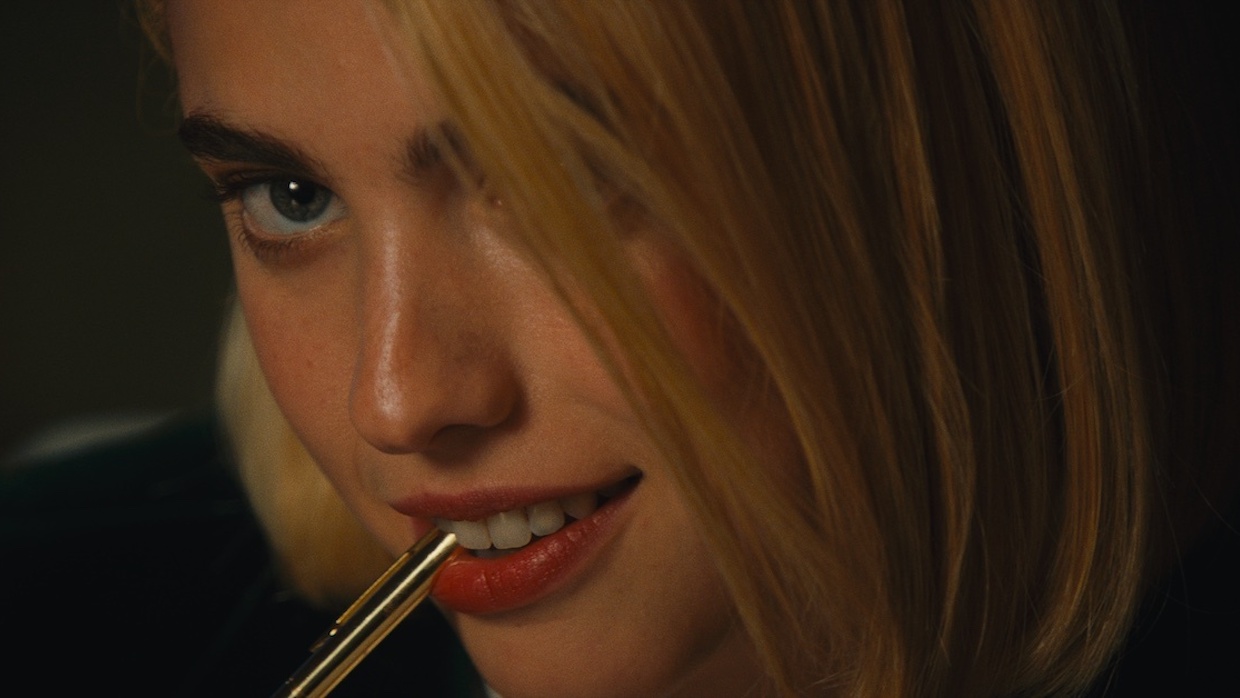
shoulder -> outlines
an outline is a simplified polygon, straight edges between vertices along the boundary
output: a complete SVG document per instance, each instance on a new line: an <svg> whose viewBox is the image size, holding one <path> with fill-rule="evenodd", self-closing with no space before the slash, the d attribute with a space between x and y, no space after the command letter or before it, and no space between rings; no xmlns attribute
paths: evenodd
<svg viewBox="0 0 1240 698"><path fill-rule="evenodd" d="M10 636L17 640L8 665L35 685L47 682L46 665L73 667L54 678L58 691L91 693L100 685L126 686L129 695L267 695L307 658L309 645L335 620L332 612L307 606L284 587L262 532L231 469L217 424L210 414L195 414L172 420L142 434L24 463L0 480L0 539L6 564L0 586ZM429 608L392 636L393 646L347 678L357 695L385 695L373 689L401 672L405 683L419 662L383 660L402 646L416 648L434 664L430 679L447 687L472 674L448 626ZM454 695L453 688L434 695Z"/></svg>

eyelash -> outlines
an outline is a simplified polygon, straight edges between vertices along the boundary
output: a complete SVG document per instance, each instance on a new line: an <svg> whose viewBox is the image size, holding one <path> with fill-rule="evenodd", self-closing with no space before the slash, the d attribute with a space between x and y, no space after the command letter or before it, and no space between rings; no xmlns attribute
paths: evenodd
<svg viewBox="0 0 1240 698"><path fill-rule="evenodd" d="M212 180L206 197L223 208L226 225L240 245L262 262L272 264L277 263L301 251L318 237L317 230L312 229L302 233L279 236L258 234L252 229L246 213L245 196L253 187L291 180L321 187L314 179L280 170L246 170L222 174ZM474 166L467 153L456 162L463 166L459 169L447 166L447 159L437 143L428 142L420 144L415 156L420 162L419 170L431 170L449 178L451 183L444 182L447 189L456 189L461 186L460 175L467 177L473 182L466 188L473 194L484 196L491 207L499 209L504 207L502 199L490 189L490 183L486 175ZM456 151L464 150L458 143L451 143Z"/></svg>
<svg viewBox="0 0 1240 698"><path fill-rule="evenodd" d="M235 238L243 247L261 261L267 263L275 263L296 252L315 237L311 234L293 235L283 238L270 238L257 235L251 231L244 221L244 210L241 204L244 193L252 187L273 182L283 178L289 178L312 182L309 178L303 178L284 172L274 171L232 173L212 182L208 191L208 198L220 206L231 204L236 205L226 209L224 214L226 225L232 231Z"/></svg>

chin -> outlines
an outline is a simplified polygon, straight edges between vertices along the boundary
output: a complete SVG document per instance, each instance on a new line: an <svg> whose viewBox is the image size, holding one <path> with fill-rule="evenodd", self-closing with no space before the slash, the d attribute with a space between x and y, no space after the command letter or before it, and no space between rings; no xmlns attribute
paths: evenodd
<svg viewBox="0 0 1240 698"><path fill-rule="evenodd" d="M728 618L704 618L694 625L668 628L659 609L630 609L626 614L583 621L585 615L517 614L503 618L455 617L453 621L469 654L489 687L502 698L656 698L755 696L746 688L755 684L756 671L749 645Z"/></svg>

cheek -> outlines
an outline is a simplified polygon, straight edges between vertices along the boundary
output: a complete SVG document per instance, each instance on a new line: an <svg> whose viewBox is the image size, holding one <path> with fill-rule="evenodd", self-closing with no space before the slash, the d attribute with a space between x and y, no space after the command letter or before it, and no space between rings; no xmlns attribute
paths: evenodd
<svg viewBox="0 0 1240 698"><path fill-rule="evenodd" d="M745 347L739 336L735 322L713 292L683 257L654 243L647 243L637 254L639 268L674 342L709 393L722 404L734 406L752 394L760 376L753 352Z"/></svg>
<svg viewBox="0 0 1240 698"><path fill-rule="evenodd" d="M256 353L272 394L293 430L320 464L341 463L340 452L348 447L347 397L353 362L354 330L349 306L331 284L301 285L248 268L243 263L237 265L238 293Z"/></svg>
<svg viewBox="0 0 1240 698"><path fill-rule="evenodd" d="M653 254L648 252L639 258L648 286L674 341L711 397L743 437L753 453L764 465L788 473L795 473L803 460L799 444L786 408L772 384L755 349L742 337L736 321L722 305L715 294L683 258L665 251Z"/></svg>
<svg viewBox="0 0 1240 698"><path fill-rule="evenodd" d="M656 299L672 332L673 339L695 369L700 379L715 392L730 382L741 371L740 358L733 349L726 315L710 292L686 263L673 259L665 263L653 286Z"/></svg>

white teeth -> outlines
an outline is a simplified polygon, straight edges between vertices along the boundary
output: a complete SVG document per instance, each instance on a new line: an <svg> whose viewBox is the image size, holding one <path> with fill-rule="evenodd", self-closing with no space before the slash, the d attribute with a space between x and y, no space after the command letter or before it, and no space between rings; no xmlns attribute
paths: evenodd
<svg viewBox="0 0 1240 698"><path fill-rule="evenodd" d="M551 501L536 504L527 508L527 514L530 530L534 535L543 536L549 535L562 528L565 522L565 512L559 502Z"/></svg>
<svg viewBox="0 0 1240 698"><path fill-rule="evenodd" d="M580 520L592 515L599 507L599 494L587 492L560 499L537 503L529 506L495 514L481 521L459 521L439 519L434 522L442 531L455 533L461 547L481 552L493 548L497 550L511 550L528 545L534 536L547 536L563 528L569 517ZM625 482L604 489L612 496L625 488Z"/></svg>
<svg viewBox="0 0 1240 698"><path fill-rule="evenodd" d="M587 517L597 509L597 498L595 493L589 492L563 498L560 502L566 514L577 519L582 519Z"/></svg>
<svg viewBox="0 0 1240 698"><path fill-rule="evenodd" d="M489 517L486 521L486 528L489 532L491 544L498 549L512 549L521 547L529 543L532 536L528 520L523 510L518 509L512 511L502 512Z"/></svg>
<svg viewBox="0 0 1240 698"><path fill-rule="evenodd" d="M461 546L471 549L482 549L489 548L492 542L486 521L454 521L451 526Z"/></svg>

